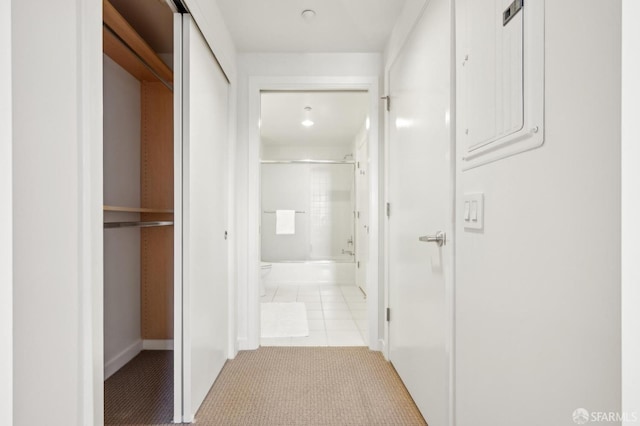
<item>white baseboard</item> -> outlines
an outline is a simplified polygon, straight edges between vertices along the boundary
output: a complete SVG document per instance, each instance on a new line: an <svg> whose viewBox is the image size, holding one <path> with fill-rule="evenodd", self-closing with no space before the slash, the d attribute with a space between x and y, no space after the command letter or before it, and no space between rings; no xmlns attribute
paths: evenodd
<svg viewBox="0 0 640 426"><path fill-rule="evenodd" d="M174 339L168 339L166 340L144 340L142 344L143 350L174 350Z"/></svg>
<svg viewBox="0 0 640 426"><path fill-rule="evenodd" d="M110 360L105 363L104 370L104 380L108 379L112 375L125 365L130 361L143 350L143 344L142 340L137 340Z"/></svg>
<svg viewBox="0 0 640 426"><path fill-rule="evenodd" d="M260 344L259 343L257 347L254 345L249 344L249 339L238 339L238 350L241 351L254 351L259 348L260 348Z"/></svg>
<svg viewBox="0 0 640 426"><path fill-rule="evenodd" d="M387 361L389 361L388 350L386 343L387 342L383 339L379 339L379 344L380 350Z"/></svg>
<svg viewBox="0 0 640 426"><path fill-rule="evenodd" d="M382 348L384 343L382 339L377 339L379 340L375 340L374 343L369 345L369 349L373 351L381 351Z"/></svg>

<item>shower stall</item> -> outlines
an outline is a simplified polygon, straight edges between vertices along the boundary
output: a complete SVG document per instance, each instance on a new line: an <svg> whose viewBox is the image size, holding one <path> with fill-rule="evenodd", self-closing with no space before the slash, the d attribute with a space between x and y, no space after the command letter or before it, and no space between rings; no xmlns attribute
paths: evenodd
<svg viewBox="0 0 640 426"><path fill-rule="evenodd" d="M324 284L353 285L355 281L355 163L351 161L322 161L304 160L300 161L262 161L261 168L261 258L272 265L271 272L265 279L265 285L300 284ZM283 214L289 214L292 228L283 233L278 221L283 219Z"/></svg>

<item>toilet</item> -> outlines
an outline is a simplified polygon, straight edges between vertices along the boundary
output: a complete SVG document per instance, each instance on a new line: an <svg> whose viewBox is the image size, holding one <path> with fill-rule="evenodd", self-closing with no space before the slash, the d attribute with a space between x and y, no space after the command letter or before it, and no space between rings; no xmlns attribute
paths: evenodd
<svg viewBox="0 0 640 426"><path fill-rule="evenodd" d="M261 268L260 289L260 296L264 296L266 293L265 284L265 280L266 276L270 273L272 266L272 264L267 262L261 262Z"/></svg>

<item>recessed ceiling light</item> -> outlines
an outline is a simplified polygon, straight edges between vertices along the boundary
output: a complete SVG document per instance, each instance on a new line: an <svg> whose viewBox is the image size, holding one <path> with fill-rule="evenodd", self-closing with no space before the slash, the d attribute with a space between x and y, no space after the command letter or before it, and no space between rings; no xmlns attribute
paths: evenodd
<svg viewBox="0 0 640 426"><path fill-rule="evenodd" d="M316 14L317 13L313 10L309 9L302 11L301 15L305 20L309 21L315 18Z"/></svg>
<svg viewBox="0 0 640 426"><path fill-rule="evenodd" d="M307 119L303 121L302 122L301 124L306 127L310 127L314 125L314 122L308 119Z"/></svg>

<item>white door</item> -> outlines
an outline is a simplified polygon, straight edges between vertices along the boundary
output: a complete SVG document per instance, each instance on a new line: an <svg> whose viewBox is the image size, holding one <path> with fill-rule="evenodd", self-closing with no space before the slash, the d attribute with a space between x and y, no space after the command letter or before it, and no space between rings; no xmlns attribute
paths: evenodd
<svg viewBox="0 0 640 426"><path fill-rule="evenodd" d="M228 106L228 83L214 56L195 23L189 15L183 15L182 74L182 190L183 291L182 298L183 421L190 423L228 357L228 316L227 243L226 238L228 201L227 170L228 137L227 132Z"/></svg>
<svg viewBox="0 0 640 426"><path fill-rule="evenodd" d="M356 282L362 291L366 293L367 287L367 270L369 258L369 184L368 136L368 132L365 128L362 138L358 140L358 145L356 148L356 210L355 232L356 236L355 246L356 250Z"/></svg>
<svg viewBox="0 0 640 426"><path fill-rule="evenodd" d="M449 339L450 325L447 306L448 265L450 261L451 241L440 247L436 242L419 242L419 237L434 236L441 231L450 236L452 227L451 206L452 195L450 154L451 132L449 121L450 105L450 42L450 2L446 0L431 0L406 44L390 70L390 144L389 199L390 203L389 234L389 288L390 320L389 327L390 359L429 425L444 426L448 424L449 361L450 357Z"/></svg>

